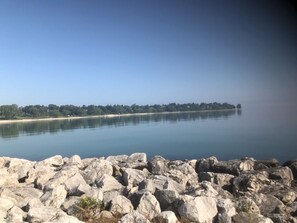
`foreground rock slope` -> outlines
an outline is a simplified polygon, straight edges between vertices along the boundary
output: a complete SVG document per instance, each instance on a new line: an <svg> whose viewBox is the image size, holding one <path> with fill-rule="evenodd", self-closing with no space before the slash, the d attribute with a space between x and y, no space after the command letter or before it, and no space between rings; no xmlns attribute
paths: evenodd
<svg viewBox="0 0 297 223"><path fill-rule="evenodd" d="M140 153L129 155L112 156L105 158L92 158L82 159L76 155L70 158L64 158L60 156L54 156L39 162L7 157L0 157L0 222L15 223L28 222L32 223L47 222L100 222L143 223L149 222L162 223L190 222L207 223L217 222L222 223L238 223L251 222L255 223L288 222L297 223L297 205L296 172L297 160L292 160L280 165L277 160L258 161L251 158L226 161L220 161L215 157L193 160L168 160L158 155L148 161L146 154ZM82 218L82 212L78 205L83 198L90 198L101 203L100 209L88 211L89 217Z"/></svg>

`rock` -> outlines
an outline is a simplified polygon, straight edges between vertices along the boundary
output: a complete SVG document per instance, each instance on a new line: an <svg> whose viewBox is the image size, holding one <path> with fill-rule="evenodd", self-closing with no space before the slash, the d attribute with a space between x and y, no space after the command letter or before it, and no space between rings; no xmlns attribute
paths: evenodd
<svg viewBox="0 0 297 223"><path fill-rule="evenodd" d="M232 223L232 215L233 217L236 213L235 204L229 199L219 199L217 203L218 213L218 223Z"/></svg>
<svg viewBox="0 0 297 223"><path fill-rule="evenodd" d="M102 211L101 211L98 217L98 222L103 222L114 223L118 222L116 218L115 218L111 212L104 210Z"/></svg>
<svg viewBox="0 0 297 223"><path fill-rule="evenodd" d="M92 188L86 183L84 179L79 172L77 173L66 180L63 184L64 185L67 192L68 196L80 196L86 193L88 193L86 192Z"/></svg>
<svg viewBox="0 0 297 223"><path fill-rule="evenodd" d="M33 223L48 222L55 218L59 212L60 213L64 211L61 210L53 207L39 207L35 208L30 208L29 213L28 211L27 219L29 223Z"/></svg>
<svg viewBox="0 0 297 223"><path fill-rule="evenodd" d="M14 203L10 200L6 198L0 197L0 212L6 212L14 206Z"/></svg>
<svg viewBox="0 0 297 223"><path fill-rule="evenodd" d="M127 214L120 219L119 223L150 223L150 221L149 221L141 214L136 211L132 211L132 212Z"/></svg>
<svg viewBox="0 0 297 223"><path fill-rule="evenodd" d="M9 157L0 157L0 169L8 166L9 161L10 163L11 158Z"/></svg>
<svg viewBox="0 0 297 223"><path fill-rule="evenodd" d="M18 179L18 174L14 173L14 174L7 173L9 172L5 169L0 169L0 188L2 188L8 186L17 185L19 184Z"/></svg>
<svg viewBox="0 0 297 223"><path fill-rule="evenodd" d="M145 153L134 153L130 155L127 159L127 163L126 167L129 168L138 169L143 170L141 169L147 168L147 157Z"/></svg>
<svg viewBox="0 0 297 223"><path fill-rule="evenodd" d="M28 174L27 175L26 183L30 183L28 184L34 183L36 188L43 190L44 186L48 181L50 179L54 176L56 172L54 170L51 166L45 165L47 166L39 166L29 170Z"/></svg>
<svg viewBox="0 0 297 223"><path fill-rule="evenodd" d="M23 210L27 212L31 209L33 208L37 208L44 207L44 206L40 200L41 199L35 198L33 198L29 200L27 204L23 207Z"/></svg>
<svg viewBox="0 0 297 223"><path fill-rule="evenodd" d="M151 220L159 214L161 213L161 210L160 205L158 201L155 197L155 196L148 192L145 192L141 198L139 204L137 208L137 211L148 219Z"/></svg>
<svg viewBox="0 0 297 223"><path fill-rule="evenodd" d="M154 183L152 179L145 179L139 183L138 186L138 190L145 190L153 194L154 194L156 189Z"/></svg>
<svg viewBox="0 0 297 223"><path fill-rule="evenodd" d="M27 160L22 159L12 158L9 162L7 171L12 174L15 173L18 175L18 181L20 182L24 182L27 177L27 173L33 168L34 164L35 163Z"/></svg>
<svg viewBox="0 0 297 223"><path fill-rule="evenodd" d="M97 184L98 188L101 188L103 192L115 190L121 190L123 189L123 185L119 183L116 179L109 175L105 174L103 174L100 178L96 180L96 186Z"/></svg>
<svg viewBox="0 0 297 223"><path fill-rule="evenodd" d="M61 212L59 213L55 216L52 218L50 222L53 223L83 223L83 222L79 220L75 217L67 215L68 214L62 213Z"/></svg>
<svg viewBox="0 0 297 223"><path fill-rule="evenodd" d="M272 220L261 215L256 213L253 213L241 212L232 217L232 222L237 223L273 223L273 221Z"/></svg>
<svg viewBox="0 0 297 223"><path fill-rule="evenodd" d="M115 216L122 216L133 211L133 206L130 200L129 200L125 197L121 195L120 195L115 198L116 199L111 200L111 204L110 209L109 211Z"/></svg>
<svg viewBox="0 0 297 223"><path fill-rule="evenodd" d="M259 193L261 194L253 194L252 197L253 201L255 201L256 205L259 207L260 211L259 213L266 216L269 214L274 213L277 208L281 208L284 207L284 204L278 199L276 197L269 194L263 194Z"/></svg>
<svg viewBox="0 0 297 223"><path fill-rule="evenodd" d="M161 210L166 210L171 207L174 202L179 198L179 194L176 191L172 190L164 189L166 190L156 190L155 195L160 204Z"/></svg>
<svg viewBox="0 0 297 223"><path fill-rule="evenodd" d="M297 161L293 162L289 167L291 169L294 179L297 180Z"/></svg>
<svg viewBox="0 0 297 223"><path fill-rule="evenodd" d="M119 196L121 196L121 193L118 191L106 191L108 192L104 192L103 195L103 203L105 207L108 207L111 201L115 199Z"/></svg>
<svg viewBox="0 0 297 223"><path fill-rule="evenodd" d="M114 165L117 165L121 167L124 167L127 162L128 158L128 156L126 155L119 155L115 156L110 156L105 159L110 162Z"/></svg>
<svg viewBox="0 0 297 223"><path fill-rule="evenodd" d="M51 190L45 192L40 199L45 206L51 206L56 208L60 208L60 207L65 200L67 193L63 185L60 185L55 188Z"/></svg>
<svg viewBox="0 0 297 223"><path fill-rule="evenodd" d="M7 212L7 216L5 220L6 223L23 223L24 221L23 219L25 218L26 214L21 208L15 206L13 207Z"/></svg>
<svg viewBox="0 0 297 223"><path fill-rule="evenodd" d="M242 174L239 176L234 178L233 181L233 190L235 193L244 192L257 192L265 185L270 183L270 181L268 178L268 174L265 172L249 172L251 173L246 173Z"/></svg>
<svg viewBox="0 0 297 223"><path fill-rule="evenodd" d="M59 167L63 165L64 163L62 156L58 155L51 157L39 162L34 166L37 167L42 166L46 166L49 165L47 166Z"/></svg>
<svg viewBox="0 0 297 223"><path fill-rule="evenodd" d="M152 222L155 223L177 223L179 222L176 217L174 213L175 212L169 211L165 211L163 212L162 212L154 218Z"/></svg>
<svg viewBox="0 0 297 223"><path fill-rule="evenodd" d="M29 186L25 186L21 187L19 186L17 187L11 187L3 189L0 193L2 197L10 199L14 204L14 205L19 207L21 208L27 204L30 199L37 198L39 199L41 197L42 193L41 191L36 189Z"/></svg>
<svg viewBox="0 0 297 223"><path fill-rule="evenodd" d="M64 182L73 176L80 171L78 169L76 166L66 166L66 167L61 169L60 171L56 172L56 174L44 185L44 189L45 191L52 190L56 188L60 185L66 183Z"/></svg>
<svg viewBox="0 0 297 223"><path fill-rule="evenodd" d="M81 156L75 155L73 156L68 160L66 164L68 165L72 165L76 166L80 169L83 169L84 167L84 165L80 157Z"/></svg>
<svg viewBox="0 0 297 223"><path fill-rule="evenodd" d="M180 195L181 194L185 192L185 185L180 184L177 182L168 177L160 175L151 175L153 176L149 176L148 179L153 181L155 188L160 190L164 189L168 189L177 191Z"/></svg>
<svg viewBox="0 0 297 223"><path fill-rule="evenodd" d="M260 214L260 210L256 203L250 198L246 197L241 197L237 200L236 205L236 211L239 212L255 213Z"/></svg>
<svg viewBox="0 0 297 223"><path fill-rule="evenodd" d="M111 162L107 161L109 160L97 159L99 160L95 160L89 164L85 170L81 172L81 173L87 184L91 185L95 183L95 180L99 178L105 174L111 176L112 176L113 172L113 168Z"/></svg>
<svg viewBox="0 0 297 223"><path fill-rule="evenodd" d="M148 176L148 171L144 171L147 169L141 170L140 170L129 168L124 168L123 171L123 179L124 183L127 187L128 185L135 186L136 186Z"/></svg>
<svg viewBox="0 0 297 223"><path fill-rule="evenodd" d="M77 210L77 206L76 206L79 201L80 201L80 197L72 196L69 197L65 200L61 206L61 209L66 212L66 213L70 215L74 215Z"/></svg>
<svg viewBox="0 0 297 223"><path fill-rule="evenodd" d="M85 195L89 197L91 197L97 200L103 201L103 191L101 189L97 188L92 188L86 192Z"/></svg>
<svg viewBox="0 0 297 223"><path fill-rule="evenodd" d="M255 165L254 168L255 170L266 169L273 167L277 167L279 166L279 162L275 159L270 159L272 160L259 160L255 161ZM264 165L264 169L263 167Z"/></svg>
<svg viewBox="0 0 297 223"><path fill-rule="evenodd" d="M206 159L202 159L197 161L196 163L196 167L195 169L197 173L204 172L213 172L212 167L214 164L218 162L217 158L213 156L211 157L210 157Z"/></svg>
<svg viewBox="0 0 297 223"><path fill-rule="evenodd" d="M197 197L194 199L190 201L186 202L182 205L180 207L178 210L179 215L181 216L181 220L183 221L190 222L198 222L209 223L213 222L214 218L217 214L218 212L216 204L216 200L215 198L200 196L202 197Z"/></svg>
<svg viewBox="0 0 297 223"><path fill-rule="evenodd" d="M169 177L180 184L184 185L185 186L192 187L197 185L199 181L198 180L198 176L194 168L189 165L188 163L181 161L171 161L168 163L168 167L164 174L164 175Z"/></svg>
<svg viewBox="0 0 297 223"><path fill-rule="evenodd" d="M292 172L290 168L285 166L286 167L282 167L272 168L265 170L269 173L268 178L272 180L279 181L283 184L289 186L292 184L290 183L294 180Z"/></svg>
<svg viewBox="0 0 297 223"><path fill-rule="evenodd" d="M159 175L163 175L165 173L167 166L168 161L162 157L160 156L154 156L148 163L148 169L152 174Z"/></svg>

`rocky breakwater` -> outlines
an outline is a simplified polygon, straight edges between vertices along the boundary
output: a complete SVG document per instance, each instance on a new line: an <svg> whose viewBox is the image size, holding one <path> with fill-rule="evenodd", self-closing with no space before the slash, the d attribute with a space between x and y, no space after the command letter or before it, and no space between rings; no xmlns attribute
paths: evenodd
<svg viewBox="0 0 297 223"><path fill-rule="evenodd" d="M63 158L58 155L39 162L6 157L0 157L0 222L9 222L13 223L26 222L53 222L57 223L96 222L144 223L149 222L161 223L192 222L208 223L212 222L227 223L240 223L251 222L255 223L284 222L297 222L296 180L297 174L297 161L290 161L281 165L275 160L257 161L251 158L226 161L220 161L213 157L195 160L167 160L160 156L156 156L148 161L146 155L142 153L136 153L131 155L110 156L106 158L92 158L82 159L76 155L70 158Z"/></svg>

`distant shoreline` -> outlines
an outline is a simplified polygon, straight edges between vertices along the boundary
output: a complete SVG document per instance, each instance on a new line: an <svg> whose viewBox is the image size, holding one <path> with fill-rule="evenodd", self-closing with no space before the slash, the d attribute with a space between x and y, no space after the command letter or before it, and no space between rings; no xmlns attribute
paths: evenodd
<svg viewBox="0 0 297 223"><path fill-rule="evenodd" d="M6 120L0 120L0 125L3 124L23 123L31 122L46 121L66 120L84 119L93 118L112 118L116 117L133 116L141 116L159 114L176 114L183 113L206 112L225 111L236 111L235 107L234 109L225 109L211 110L191 111L183 111L165 112L161 112L141 113L137 113L117 114L110 114L102 115L82 116L77 116L65 117L61 117L53 118L55 117L41 118L35 118L37 119L31 118L26 119Z"/></svg>

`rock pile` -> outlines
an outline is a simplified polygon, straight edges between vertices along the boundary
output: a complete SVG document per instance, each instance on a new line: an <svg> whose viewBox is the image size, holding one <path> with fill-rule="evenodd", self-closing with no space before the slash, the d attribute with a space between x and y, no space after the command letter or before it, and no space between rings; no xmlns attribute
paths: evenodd
<svg viewBox="0 0 297 223"><path fill-rule="evenodd" d="M79 209L78 204L82 198L91 198L102 203L101 211L92 214L94 222L148 223L146 222L163 223L190 222L207 223L217 222L222 223L238 223L251 222L255 223L288 222L297 223L297 191L296 187L297 165L297 160L285 162L282 166L275 160L256 161L252 158L248 158L226 161L220 161L214 157L196 160L167 160L160 156L156 156L148 161L145 153L137 153L130 155L110 156L106 158L92 158L82 159L76 155L70 158L55 156L39 162L7 157L0 157L0 222L11 223L29 222L34 223L44 222L61 223L70 223L82 222L80 217L77 213Z"/></svg>

